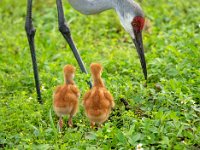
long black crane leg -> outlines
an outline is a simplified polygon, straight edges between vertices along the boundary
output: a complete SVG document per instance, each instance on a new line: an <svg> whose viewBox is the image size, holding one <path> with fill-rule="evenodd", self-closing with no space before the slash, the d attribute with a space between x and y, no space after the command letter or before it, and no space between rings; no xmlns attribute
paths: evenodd
<svg viewBox="0 0 200 150"><path fill-rule="evenodd" d="M62 34L68 43L77 61L82 72L86 73L87 75L87 71L85 67L78 51L75 45L71 36L70 30L65 21L64 13L62 4L62 0L58 0L56 1L57 5L58 17L59 30ZM88 83L91 89L92 85L90 81L89 80Z"/></svg>
<svg viewBox="0 0 200 150"><path fill-rule="evenodd" d="M36 87L38 101L42 104L43 102L41 98L41 95L40 86L38 72L36 57L35 50L34 38L36 30L34 28L32 22L32 0L27 0L27 13L25 25L25 29L27 34L28 41L29 43L30 49L32 60L34 75Z"/></svg>

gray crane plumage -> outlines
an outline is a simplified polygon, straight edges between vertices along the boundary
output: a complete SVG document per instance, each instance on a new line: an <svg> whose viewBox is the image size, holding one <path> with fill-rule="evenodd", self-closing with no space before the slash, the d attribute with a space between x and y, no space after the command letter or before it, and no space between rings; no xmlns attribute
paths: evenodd
<svg viewBox="0 0 200 150"><path fill-rule="evenodd" d="M108 10L113 8L113 3L112 1L114 0L68 0L68 1L72 7L81 13L86 15L90 15L99 13L103 11Z"/></svg>
<svg viewBox="0 0 200 150"><path fill-rule="evenodd" d="M86 15L90 15L100 13L106 10L113 9L115 10L119 17L122 25L125 29L131 36L133 39L134 37L134 35L132 29L131 23L132 19L136 16L144 16L143 12L141 8L135 1L131 0L68 0L68 1L72 7L81 13Z"/></svg>

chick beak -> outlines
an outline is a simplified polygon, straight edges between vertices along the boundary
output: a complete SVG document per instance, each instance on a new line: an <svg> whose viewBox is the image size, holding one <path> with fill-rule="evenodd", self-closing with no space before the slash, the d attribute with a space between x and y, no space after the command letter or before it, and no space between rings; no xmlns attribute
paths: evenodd
<svg viewBox="0 0 200 150"><path fill-rule="evenodd" d="M147 75L146 62L144 54L143 42L142 37L142 32L140 31L134 31L135 39L133 39L133 41L137 50L140 60L143 71L144 76L147 81Z"/></svg>

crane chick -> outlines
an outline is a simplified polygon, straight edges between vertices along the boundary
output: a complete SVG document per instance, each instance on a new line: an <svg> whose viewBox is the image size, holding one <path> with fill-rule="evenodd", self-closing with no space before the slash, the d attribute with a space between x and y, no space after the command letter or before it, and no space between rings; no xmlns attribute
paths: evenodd
<svg viewBox="0 0 200 150"><path fill-rule="evenodd" d="M106 88L101 78L102 71L103 69L101 65L97 63L92 63L90 66L90 68L93 80L93 85L92 89L87 92L84 96L83 100L83 104L85 109L86 114L89 119L91 123L91 125L92 129L95 125L95 123L99 124L100 125L107 120L111 111L111 108L113 108L115 104L112 96L108 90Z"/></svg>
<svg viewBox="0 0 200 150"><path fill-rule="evenodd" d="M75 67L74 67L71 65L66 65L63 70L64 72L64 81L65 81L64 85L58 86L54 92L53 97L53 104L54 110L57 115L59 118L58 124L59 130L60 132L64 124L63 123L62 116L67 115L69 115L68 123L69 127L72 127L73 125L72 118L76 113L78 109L78 102L79 94L80 96L79 90L76 86L73 80L75 71Z"/></svg>

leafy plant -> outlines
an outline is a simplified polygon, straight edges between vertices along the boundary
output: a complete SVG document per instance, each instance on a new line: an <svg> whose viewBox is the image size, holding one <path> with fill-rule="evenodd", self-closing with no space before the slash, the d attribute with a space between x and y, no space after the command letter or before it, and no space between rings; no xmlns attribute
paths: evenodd
<svg viewBox="0 0 200 150"><path fill-rule="evenodd" d="M0 149L86 149L90 150L95 149L135 149L141 143L144 150L153 149L200 149L200 104L200 52L199 48L200 42L200 27L199 23L200 17L199 1L185 1L181 0L177 1L163 0L139 1L145 12L146 16L151 22L151 33L144 31L143 37L146 54L148 73L148 78L147 87L144 86L145 83L138 58L128 34L123 30L114 11L109 11L93 16L84 16L74 10L68 3L64 2L65 14L72 33L73 38L88 69L91 62L99 62L103 64L104 68L103 77L107 87L111 92L115 98L116 106L107 122L97 131L90 128L89 123L85 115L81 104L81 100L83 95L89 87L85 81L90 79L90 75L86 75L81 73L70 49L67 44L58 31L57 22L57 14L54 2L49 0L43 1L34 1L33 18L37 31L35 39L37 56L43 99L45 103L41 105L37 102L31 61L29 49L24 28L24 22L26 10L26 1L17 1L7 0L0 2L0 97ZM81 91L80 105L80 109L78 113L74 118L75 128L70 128L66 127L67 117L64 119L65 124L63 132L58 133L56 128L57 118L52 109L52 93L56 86L63 83L62 67L66 64L72 64L77 67L76 82ZM126 111L120 99L124 98L129 102L130 110Z"/></svg>

